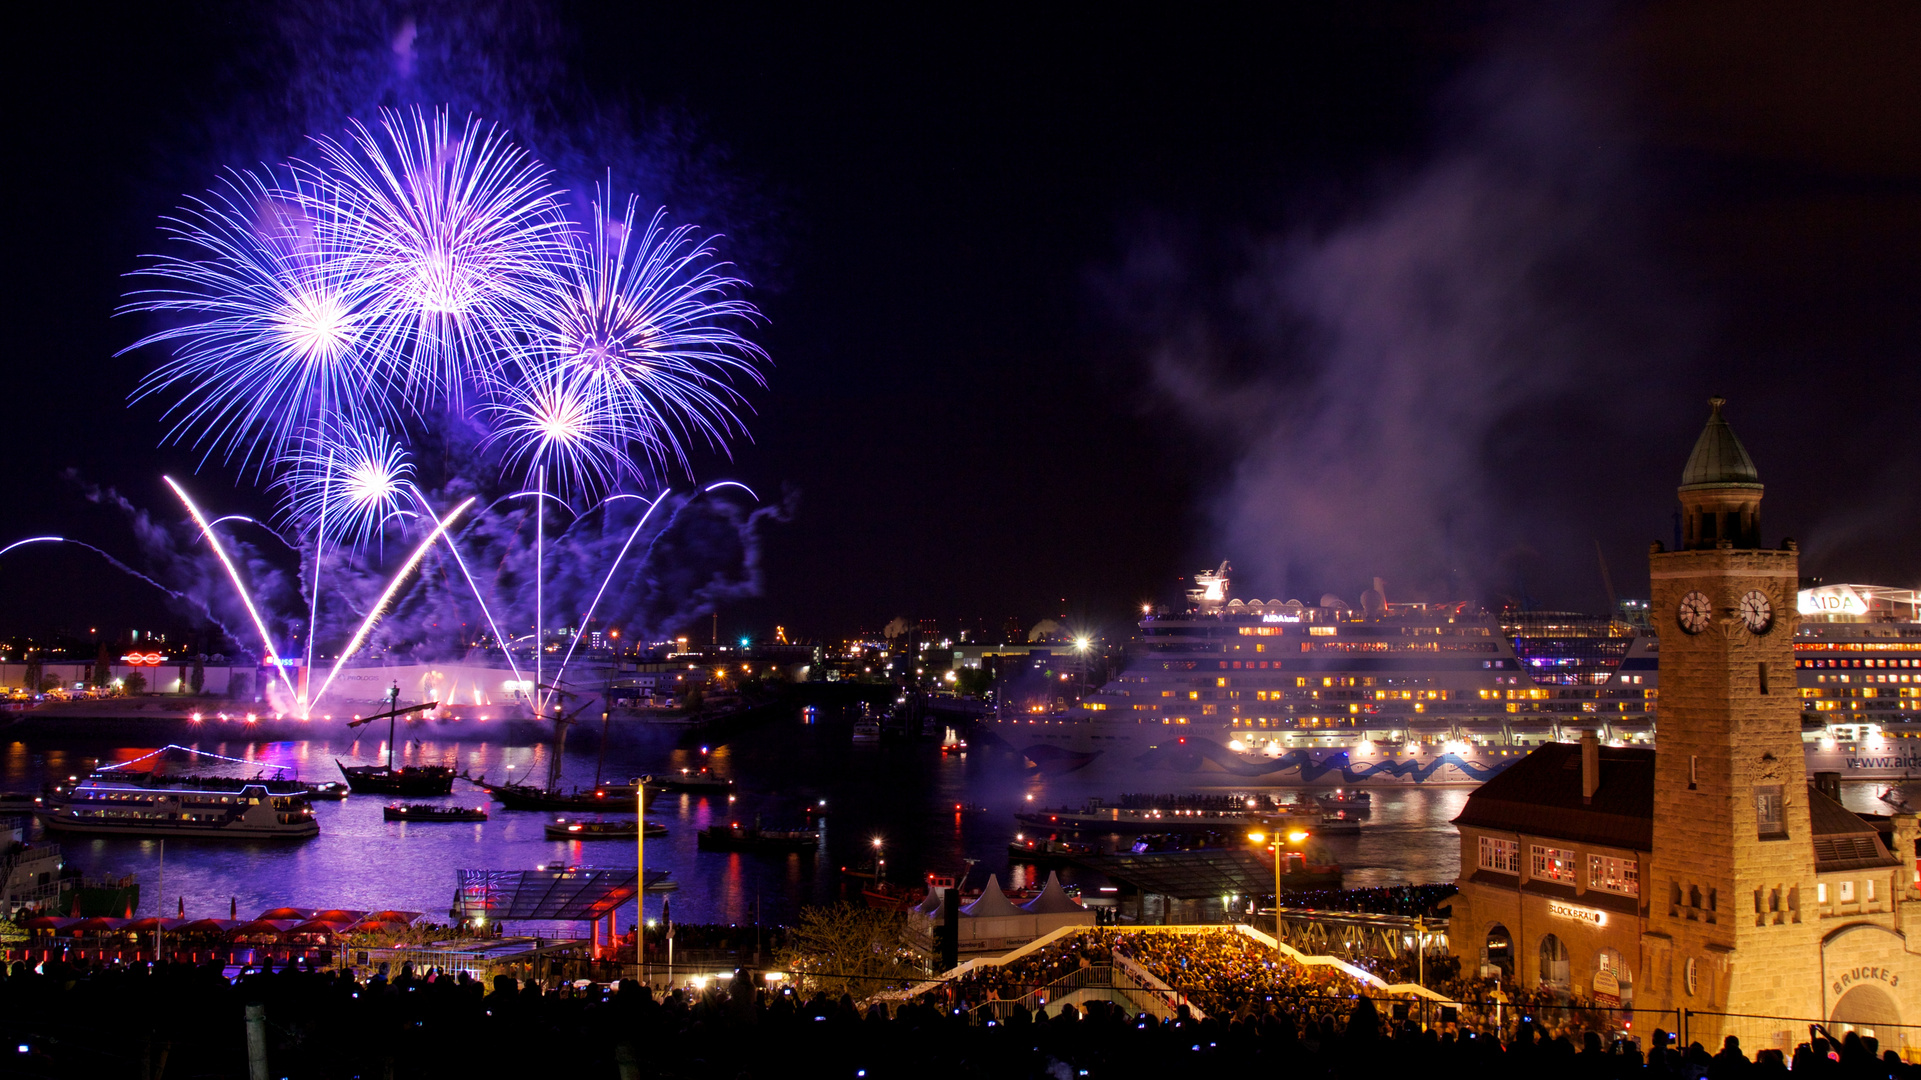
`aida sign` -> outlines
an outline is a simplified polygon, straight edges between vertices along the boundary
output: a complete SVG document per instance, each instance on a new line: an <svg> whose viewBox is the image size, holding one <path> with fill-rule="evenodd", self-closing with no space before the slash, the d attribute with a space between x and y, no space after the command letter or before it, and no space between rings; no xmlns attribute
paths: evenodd
<svg viewBox="0 0 1921 1080"><path fill-rule="evenodd" d="M1547 904L1549 915L1576 920L1598 927L1606 925L1606 912L1551 900Z"/></svg>
<svg viewBox="0 0 1921 1080"><path fill-rule="evenodd" d="M1844 585L1835 585L1802 590L1798 593L1797 607L1801 615L1866 615L1869 609L1867 601L1852 588Z"/></svg>

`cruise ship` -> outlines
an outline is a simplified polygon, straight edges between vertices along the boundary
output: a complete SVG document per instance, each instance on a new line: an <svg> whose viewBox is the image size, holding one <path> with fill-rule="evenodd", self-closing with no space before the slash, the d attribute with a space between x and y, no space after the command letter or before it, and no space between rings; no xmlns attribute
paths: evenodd
<svg viewBox="0 0 1921 1080"><path fill-rule="evenodd" d="M1465 604L1389 603L1380 579L1353 605L1329 594L1316 603L1229 599L1229 566L1196 575L1186 611L1145 613L1127 665L1116 678L1068 708L988 716L985 728L1048 773L1082 773L1117 782L1123 790L1164 790L1167 784L1329 787L1374 784L1478 785L1544 742L1576 740L1587 729L1611 745L1653 745L1657 726L1659 637L1642 608L1625 605L1618 619L1549 612L1486 612ZM1914 713L1921 686L1921 597L1909 590L1843 584L1802 589L1795 647L1810 772L1839 771L1844 779L1893 781L1921 774L1920 724Z"/></svg>

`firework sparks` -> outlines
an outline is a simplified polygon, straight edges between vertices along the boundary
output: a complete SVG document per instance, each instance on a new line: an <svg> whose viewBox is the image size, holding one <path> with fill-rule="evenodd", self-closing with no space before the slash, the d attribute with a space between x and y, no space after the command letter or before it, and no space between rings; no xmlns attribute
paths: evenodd
<svg viewBox="0 0 1921 1080"><path fill-rule="evenodd" d="M541 313L542 347L558 364L584 377L584 386L615 427L633 433L634 450L657 463L688 468L687 441L692 437L724 452L729 438L745 431L735 410L745 402L733 383L736 376L763 386L765 353L739 332L761 320L760 311L737 294L746 286L687 225L668 229L663 209L640 230L635 229L636 200L630 199L622 219L610 220L597 200L590 235L571 249L564 287Z"/></svg>
<svg viewBox="0 0 1921 1080"><path fill-rule="evenodd" d="M504 445L506 462L510 468L524 467L529 475L545 466L551 490L589 493L606 489L634 470L629 446L650 438L647 429L626 426L595 391L589 374L567 364L550 362L531 367L519 382L498 387L485 406L493 425L487 441Z"/></svg>
<svg viewBox="0 0 1921 1080"><path fill-rule="evenodd" d="M236 171L221 186L168 219L164 230L186 250L158 257L135 276L158 280L156 287L133 291L121 311L159 313L179 321L138 340L130 349L158 343L172 346L172 356L143 381L133 398L174 393L168 441L187 441L213 455L262 468L289 447L300 427L323 415L384 414L390 410L379 355L392 346L392 335L373 320L377 291L324 222L330 204L326 195L291 169L280 175Z"/></svg>
<svg viewBox="0 0 1921 1080"><path fill-rule="evenodd" d="M358 547L370 541L395 516L412 516L402 505L413 501L414 468L406 448L385 429L348 423L323 425L296 446L281 477L284 516L301 532L309 527L324 540Z"/></svg>
<svg viewBox="0 0 1921 1080"><path fill-rule="evenodd" d="M320 167L303 167L311 182L334 193L341 212L334 219L355 271L376 291L375 316L393 326L407 347L385 354L395 368L390 375L415 405L459 400L465 391L491 376L524 333L527 316L553 288L555 270L566 257L567 228L543 166L496 129L471 118L457 129L445 110L384 110L374 128L355 123L347 140L317 139Z"/></svg>

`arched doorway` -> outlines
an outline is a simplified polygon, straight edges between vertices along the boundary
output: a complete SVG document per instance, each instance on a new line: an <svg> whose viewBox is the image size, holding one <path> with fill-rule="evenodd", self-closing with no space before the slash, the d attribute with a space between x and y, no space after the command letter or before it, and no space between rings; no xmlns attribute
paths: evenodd
<svg viewBox="0 0 1921 1080"><path fill-rule="evenodd" d="M1513 976L1512 938L1505 926L1497 923L1490 928L1482 949L1482 966L1484 970L1489 968L1498 969L1503 982L1511 981Z"/></svg>
<svg viewBox="0 0 1921 1080"><path fill-rule="evenodd" d="M1592 996L1603 1005L1631 1008L1633 1001L1633 985L1631 972L1622 953L1612 948L1603 948L1597 956Z"/></svg>
<svg viewBox="0 0 1921 1080"><path fill-rule="evenodd" d="M1830 1014L1830 1025L1838 1037L1849 1030L1858 1030L1865 1036L1874 1034L1874 1028L1900 1024L1899 1008L1890 994L1880 986L1870 983L1858 983L1846 991L1836 1002Z"/></svg>
<svg viewBox="0 0 1921 1080"><path fill-rule="evenodd" d="M1548 934L1541 939L1539 950L1539 985L1543 988L1566 991L1570 988L1570 957L1567 947L1556 935Z"/></svg>

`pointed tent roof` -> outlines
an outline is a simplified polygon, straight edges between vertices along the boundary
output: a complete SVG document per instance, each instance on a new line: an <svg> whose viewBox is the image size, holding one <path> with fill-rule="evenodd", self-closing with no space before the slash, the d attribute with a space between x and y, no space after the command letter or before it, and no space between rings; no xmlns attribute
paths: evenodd
<svg viewBox="0 0 1921 1080"><path fill-rule="evenodd" d="M1688 460L1681 479L1681 489L1709 486L1760 486L1758 472L1752 460L1721 414L1725 399L1716 397L1710 399L1711 415Z"/></svg>
<svg viewBox="0 0 1921 1080"><path fill-rule="evenodd" d="M921 902L917 905L915 910L924 915L932 916L940 913L944 902L944 893L949 886L930 886L928 892Z"/></svg>
<svg viewBox="0 0 1921 1080"><path fill-rule="evenodd" d="M1026 913L1038 915L1086 911L1085 907L1067 895L1059 882L1057 872L1051 872L1041 893L1020 907Z"/></svg>
<svg viewBox="0 0 1921 1080"><path fill-rule="evenodd" d="M990 875L985 888L980 896L971 904L961 910L966 917L992 917L1015 916L1023 914L1022 910L1006 898L999 886L997 875Z"/></svg>

